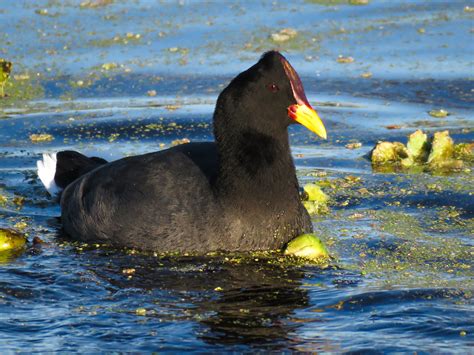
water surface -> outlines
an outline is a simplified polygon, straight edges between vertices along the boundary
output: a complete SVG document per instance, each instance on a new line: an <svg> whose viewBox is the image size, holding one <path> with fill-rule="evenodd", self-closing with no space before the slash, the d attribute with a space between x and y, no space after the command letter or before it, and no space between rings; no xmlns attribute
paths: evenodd
<svg viewBox="0 0 474 355"><path fill-rule="evenodd" d="M14 87L7 87L10 97L0 100L0 194L8 199L0 208L0 227L22 227L29 238L40 237L45 243L18 253L0 255L0 346L3 352L26 351L234 351L277 350L331 352L471 352L474 345L473 267L474 253L474 178L471 170L448 174L375 172L364 157L378 140L406 141L406 136L418 128L431 132L448 129L457 143L474 140L473 13L465 10L471 1L376 1L360 6L348 5L348 1L298 1L182 2L116 1L100 8L81 7L79 1L0 1L0 56L14 62ZM211 119L216 97L233 76L254 63L265 50L280 48L302 76L307 95L327 125L329 140L322 141L302 127L290 127L293 154L301 183L320 181L331 198L330 213L314 217L314 227L336 259L328 268L289 265L278 258L232 256L160 258L67 243L57 238L59 207L47 194L36 175L35 165L41 154L68 148L110 159L167 148L184 137L191 141L212 140ZM269 36L286 27L297 29L298 35L285 43L274 43ZM52 134L51 142L32 143L29 136L40 133ZM451 114L443 119L431 117L427 111L443 108ZM354 57L354 63L337 63L338 55ZM361 149L349 150L344 145L361 141ZM12 200L20 195L26 199L19 207Z"/></svg>

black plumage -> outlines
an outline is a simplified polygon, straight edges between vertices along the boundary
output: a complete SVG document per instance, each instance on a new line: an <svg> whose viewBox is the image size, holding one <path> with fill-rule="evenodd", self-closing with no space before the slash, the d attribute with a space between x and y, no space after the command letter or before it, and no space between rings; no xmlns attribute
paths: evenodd
<svg viewBox="0 0 474 355"><path fill-rule="evenodd" d="M313 231L310 217L300 201L295 168L291 155L287 127L296 120L290 115L290 107L297 105L309 107L297 75L282 55L273 51L263 55L259 62L233 79L219 96L214 113L214 128L215 142L189 143L158 152L125 158L109 163L97 162L89 164L89 172L81 176L68 185L61 196L62 221L65 232L75 239L90 242L103 242L119 247L129 247L159 252L194 252L203 253L216 250L243 251L279 248L296 236Z"/></svg>
<svg viewBox="0 0 474 355"><path fill-rule="evenodd" d="M102 165L107 163L107 160L97 157L87 157L77 152L68 150L66 151L57 152L57 161L54 179L57 186L62 189L66 187L77 178Z"/></svg>

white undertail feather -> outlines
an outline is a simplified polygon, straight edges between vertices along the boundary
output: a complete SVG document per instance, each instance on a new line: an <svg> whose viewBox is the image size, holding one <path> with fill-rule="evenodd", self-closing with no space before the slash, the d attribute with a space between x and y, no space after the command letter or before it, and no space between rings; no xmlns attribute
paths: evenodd
<svg viewBox="0 0 474 355"><path fill-rule="evenodd" d="M56 153L46 154L41 155L43 156L43 160L37 160L38 175L41 181L51 196L56 196L61 190L56 184L54 180L55 175L56 171L57 158Z"/></svg>

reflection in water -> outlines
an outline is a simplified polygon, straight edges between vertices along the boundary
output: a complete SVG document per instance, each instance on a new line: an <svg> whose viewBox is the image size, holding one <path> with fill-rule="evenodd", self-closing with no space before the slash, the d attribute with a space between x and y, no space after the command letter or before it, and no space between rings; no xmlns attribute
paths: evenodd
<svg viewBox="0 0 474 355"><path fill-rule="evenodd" d="M170 291L179 295L181 304L188 304L185 314L188 319L198 320L203 329L198 330L199 337L207 343L216 344L253 344L266 345L270 349L277 349L288 345L289 333L293 332L297 324L287 320L296 309L309 306L307 291L301 288L301 281L305 273L296 267L291 267L269 264L268 260L256 259L246 259L238 264L227 261L222 257L157 258L149 256L110 254L109 258L93 253L82 255L90 260L87 262L96 274L118 288ZM124 275L123 269L135 269L131 279Z"/></svg>
<svg viewBox="0 0 474 355"><path fill-rule="evenodd" d="M7 264L11 263L13 261L19 257L24 253L26 249L24 248L20 248L22 249L8 250L0 252L0 265Z"/></svg>
<svg viewBox="0 0 474 355"><path fill-rule="evenodd" d="M270 269L252 274L252 270L247 270L239 267L232 271L239 273L244 272L249 278L249 282L243 282L240 287L228 291L224 291L220 297L213 301L202 302L199 307L207 313L211 312L211 316L203 320L203 324L209 327L201 336L206 341L211 343L232 344L267 344L277 348L279 342L283 342L288 339L288 334L294 330L295 325L287 321L288 316L297 309L308 305L308 297L307 292L299 287L299 281L302 276L296 271L286 280L277 275L282 271L277 269ZM295 276L298 281L293 281Z"/></svg>

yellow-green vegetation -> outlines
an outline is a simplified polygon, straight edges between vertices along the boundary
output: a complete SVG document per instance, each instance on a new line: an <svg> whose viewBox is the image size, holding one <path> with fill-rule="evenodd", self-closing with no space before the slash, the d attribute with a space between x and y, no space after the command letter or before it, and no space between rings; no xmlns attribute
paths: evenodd
<svg viewBox="0 0 474 355"><path fill-rule="evenodd" d="M362 221L351 219L347 211L332 211L330 215L324 217L324 222L314 225L318 234L324 234L327 245L337 252L340 266L368 276L365 281L372 284L388 286L392 285L412 287L458 287L461 281L467 289L474 287L474 248L466 239L474 233L474 218L467 218L462 209L453 207L442 207L436 215L431 215L428 219L425 212L421 213L414 211L409 212L399 207L378 210L364 209L361 214ZM405 191L401 193L400 185L393 186L387 193L392 196L423 193L425 183L408 174L408 180L416 181L414 191ZM453 237L459 234L465 238ZM443 180L448 178L444 177L435 177Z"/></svg>
<svg viewBox="0 0 474 355"><path fill-rule="evenodd" d="M349 56L345 56L339 55L336 60L337 60L338 64L339 63L345 64L352 63L355 61L353 57Z"/></svg>
<svg viewBox="0 0 474 355"><path fill-rule="evenodd" d="M248 33L248 39L244 46L246 50L250 50L254 52L260 52L273 48L274 48L276 44L281 51L297 51L306 50L316 54L320 48L320 39L319 35L309 31L298 31L292 28L288 28L278 29L266 27L262 27L256 31ZM307 60L313 60L314 56L308 56Z"/></svg>
<svg viewBox="0 0 474 355"><path fill-rule="evenodd" d="M121 249L125 254L152 257L156 258L157 263L160 265L165 262L178 262L199 260L205 263L229 264L242 265L264 265L282 268L307 265L309 263L322 267L327 267L331 258L324 244L319 238L312 234L306 234L292 240L298 239L302 241L291 245L293 252L289 252L287 247L282 250L260 250L248 252L233 252L217 251L209 252L204 255L199 253L187 252L148 252L127 248ZM112 246L105 244L92 244L74 241L64 241L58 245L62 248L71 248L80 253L99 249L105 252L117 253L117 249ZM128 278L134 277L138 269L135 265L130 265L126 268L121 270L121 273ZM303 249L309 256L300 255L303 251L299 249Z"/></svg>
<svg viewBox="0 0 474 355"><path fill-rule="evenodd" d="M0 229L0 252L11 250L17 250L23 248L25 245L27 240L25 236L13 230L7 229Z"/></svg>
<svg viewBox="0 0 474 355"><path fill-rule="evenodd" d="M435 109L428 112L430 116L438 118L444 118L448 116L449 114L449 112L443 109Z"/></svg>
<svg viewBox="0 0 474 355"><path fill-rule="evenodd" d="M37 79L33 79L27 74L22 74L20 75L15 75L8 80L2 83L0 78L0 107L18 107L18 103L42 97L44 94L44 88L39 84ZM3 98L1 94L5 94Z"/></svg>
<svg viewBox="0 0 474 355"><path fill-rule="evenodd" d="M347 4L352 5L365 5L369 4L369 0L305 0L309 3L311 3L328 6L341 5Z"/></svg>
<svg viewBox="0 0 474 355"><path fill-rule="evenodd" d="M307 172L303 175L310 176L317 176L318 180L314 183L308 184L310 188L315 185L329 192L329 196L324 193L325 197L320 197L321 200L326 202L322 204L317 204L307 200L309 199L308 192L305 190L302 197L304 201L303 203L309 212L313 220L320 215L329 213L329 206L331 205L341 207L345 207L356 200L370 196L372 194L365 186L364 182L359 176L349 175L339 178L327 178L325 174L317 173ZM316 188L314 191L318 191Z"/></svg>
<svg viewBox="0 0 474 355"><path fill-rule="evenodd" d="M4 195L0 194L0 206L5 206L7 204L8 198Z"/></svg>
<svg viewBox="0 0 474 355"><path fill-rule="evenodd" d="M107 71L110 70L115 69L119 66L117 65L119 64L112 62L108 63L104 63L102 66L102 69Z"/></svg>
<svg viewBox="0 0 474 355"><path fill-rule="evenodd" d="M11 71L13 66L11 62L7 61L4 59L0 58L0 98L3 98L5 95L4 88L7 81L10 76Z"/></svg>
<svg viewBox="0 0 474 355"><path fill-rule="evenodd" d="M372 152L371 157L372 164L377 165L388 163L395 163L400 161L403 159L408 158L408 153L406 147L402 143L398 142L387 142L378 142L376 146Z"/></svg>
<svg viewBox="0 0 474 355"><path fill-rule="evenodd" d="M112 0L87 0L80 3L80 7L81 9L85 9L89 8L93 9L107 6L108 5L112 4L115 2Z"/></svg>
<svg viewBox="0 0 474 355"><path fill-rule="evenodd" d="M48 142L53 140L55 138L50 134L31 134L29 137L30 139L33 143Z"/></svg>
<svg viewBox="0 0 474 355"><path fill-rule="evenodd" d="M270 37L274 42L285 42L297 36L298 32L294 29L290 28L285 28L275 33L272 33Z"/></svg>
<svg viewBox="0 0 474 355"><path fill-rule="evenodd" d="M474 155L473 153L474 143L463 143L456 145L449 135L449 131L435 132L431 139L419 129L408 137L408 142L406 146L399 142L378 142L371 154L371 161L374 168L379 171L388 171L384 168L389 167L402 170L408 168L411 172L428 170L429 171L457 171L463 169L466 163L472 163Z"/></svg>
<svg viewBox="0 0 474 355"><path fill-rule="evenodd" d="M460 160L469 162L473 163L474 161L474 143L461 143L454 146L454 158Z"/></svg>
<svg viewBox="0 0 474 355"><path fill-rule="evenodd" d="M441 132L435 132L431 146L431 150L427 162L431 168L437 168L460 169L463 165L463 161L454 159L454 143L452 139L449 135L449 131L443 131Z"/></svg>
<svg viewBox="0 0 474 355"><path fill-rule="evenodd" d="M362 143L360 142L352 142L354 143L349 143L344 146L348 149L355 150L353 149L358 149L362 147Z"/></svg>
<svg viewBox="0 0 474 355"><path fill-rule="evenodd" d="M404 212L392 211L374 211L372 215L376 224L375 228L382 233L387 233L398 240L388 244L393 246L387 248L380 246L374 248L360 243L357 250L362 260L362 271L383 277L397 283L410 284L418 282L425 282L424 286L430 285L449 286L449 276L444 281L439 273L460 277L473 278L472 262L474 255L474 247L467 245L458 238L454 238L430 235L429 230L421 224L417 217ZM442 219L433 220L433 225L444 223Z"/></svg>
<svg viewBox="0 0 474 355"><path fill-rule="evenodd" d="M409 135L407 145L408 154L410 159L414 162L422 162L426 161L429 154L430 147L430 143L429 143L427 134L424 133L420 130L418 130L413 133Z"/></svg>
<svg viewBox="0 0 474 355"><path fill-rule="evenodd" d="M144 308L137 308L135 311L136 315L143 316L145 316L147 312L148 311Z"/></svg>
<svg viewBox="0 0 474 355"><path fill-rule="evenodd" d="M120 45L137 44L141 43L142 35L138 33L129 32L124 35L117 35L112 38L104 39L98 39L89 41L90 46L103 47L108 47L116 45Z"/></svg>
<svg viewBox="0 0 474 355"><path fill-rule="evenodd" d="M318 262L327 261L329 257L329 254L326 247L323 243L318 237L313 234L305 234L295 238L289 242L284 252L285 255L294 256L313 261Z"/></svg>
<svg viewBox="0 0 474 355"><path fill-rule="evenodd" d="M333 206L344 207L347 200L353 208L332 208L327 215L318 218L314 226L316 235L325 235L324 241L338 256L338 263L344 268L367 275L366 282L378 285L405 285L419 287L457 287L461 281L468 289L474 287L474 248L469 241L469 237L474 234L474 220L466 210L473 186L472 174L462 174L455 177L435 174L425 175L423 179L416 175L406 174L375 180L348 176L344 178L333 176L328 172L324 178L317 170L314 174L306 173L306 176L318 176L318 182L330 195ZM383 208L368 208L365 198L375 201L376 206L380 203ZM446 199L448 195L461 196L459 201Z"/></svg>
<svg viewBox="0 0 474 355"><path fill-rule="evenodd" d="M304 199L303 204L307 210L310 215L322 214L328 212L328 205L329 197L322 191L321 187L313 183L309 183L304 186Z"/></svg>
<svg viewBox="0 0 474 355"><path fill-rule="evenodd" d="M322 204L326 204L327 203L329 199L327 195L322 191L321 187L315 184L306 184L304 187L304 191L307 193L309 202L310 201L314 201L318 202Z"/></svg>

